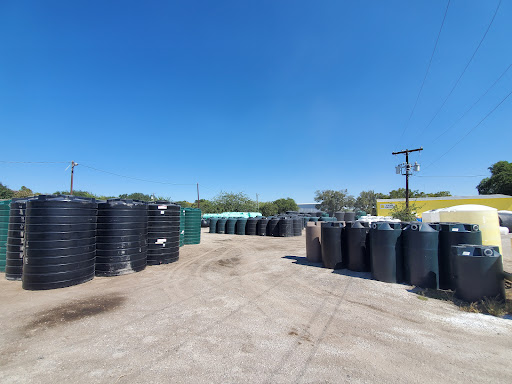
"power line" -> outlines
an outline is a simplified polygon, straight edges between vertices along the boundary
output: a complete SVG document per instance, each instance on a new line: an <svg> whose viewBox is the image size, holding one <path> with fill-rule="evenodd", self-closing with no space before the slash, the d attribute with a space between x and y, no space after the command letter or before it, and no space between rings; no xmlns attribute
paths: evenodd
<svg viewBox="0 0 512 384"><path fill-rule="evenodd" d="M493 23L500 7L502 0L500 0L497 6L493 16L485 32L476 48L471 57L467 63L464 69L453 86L441 105L437 110L434 115L424 129L420 133L420 135L424 133L435 119L446 103L459 83L476 54L477 53Z"/></svg>
<svg viewBox="0 0 512 384"><path fill-rule="evenodd" d="M448 1L442 22L436 39L434 47L432 51L428 65L421 85L414 104L408 119L405 125L399 140L400 141L404 135L408 127L417 105L425 83L432 63L433 59L439 40L445 21L450 4L450 0Z"/></svg>
<svg viewBox="0 0 512 384"><path fill-rule="evenodd" d="M428 178L465 178L480 177L484 177L488 175L446 175L432 176L426 175L428 176L423 175L423 176L418 175L414 175L417 177Z"/></svg>
<svg viewBox="0 0 512 384"><path fill-rule="evenodd" d="M431 142L431 144L435 142L445 134L459 122L485 97L488 93L502 78L508 71L511 68L512 64L512 62L505 70L484 93L464 112L462 116L444 131Z"/></svg>
<svg viewBox="0 0 512 384"><path fill-rule="evenodd" d="M133 177L119 174L112 172L85 165L82 163L79 165L99 172L100 172L120 177L139 181L152 183L169 185L182 186L194 186L197 184L186 184L174 183L157 181L138 178Z"/></svg>
<svg viewBox="0 0 512 384"><path fill-rule="evenodd" d="M435 160L433 161L424 168L426 168L430 167L430 166L438 161L448 153L454 148L461 142L484 121L503 103L512 95L512 91L511 91L489 112L472 128L460 139L451 147L448 150Z"/></svg>

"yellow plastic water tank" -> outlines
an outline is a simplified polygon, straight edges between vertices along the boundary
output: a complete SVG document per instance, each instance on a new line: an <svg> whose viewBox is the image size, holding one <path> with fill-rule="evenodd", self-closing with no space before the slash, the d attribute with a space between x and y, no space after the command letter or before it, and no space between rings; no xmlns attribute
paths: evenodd
<svg viewBox="0 0 512 384"><path fill-rule="evenodd" d="M479 225L482 235L482 245L492 245L500 247L500 253L502 245L499 225L499 221L497 209L488 206L467 204L468 205L460 205L447 208L444 209L439 212L441 222L453 222L475 224Z"/></svg>

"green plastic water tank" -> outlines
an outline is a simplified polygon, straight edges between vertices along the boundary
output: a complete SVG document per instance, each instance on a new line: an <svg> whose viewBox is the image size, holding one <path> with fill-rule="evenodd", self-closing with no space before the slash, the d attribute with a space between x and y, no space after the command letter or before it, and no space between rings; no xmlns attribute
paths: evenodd
<svg viewBox="0 0 512 384"><path fill-rule="evenodd" d="M201 210L197 208L184 208L184 219L184 244L200 244L201 226Z"/></svg>
<svg viewBox="0 0 512 384"><path fill-rule="evenodd" d="M5 271L6 259L7 240L9 219L10 210L10 206L11 200L4 200L0 202L0 271L3 272Z"/></svg>

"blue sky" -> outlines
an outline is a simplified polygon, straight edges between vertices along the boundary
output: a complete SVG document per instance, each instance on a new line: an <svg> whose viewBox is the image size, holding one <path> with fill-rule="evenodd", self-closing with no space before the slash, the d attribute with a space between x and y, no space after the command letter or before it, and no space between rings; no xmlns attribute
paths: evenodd
<svg viewBox="0 0 512 384"><path fill-rule="evenodd" d="M407 123L428 64L448 1L297 1L43 1L1 1L0 6L0 125L3 141L0 161L77 161L80 165L76 168L75 188L109 196L138 191L194 201L198 181L203 198L210 198L222 191L244 192L263 201L289 196L300 202L311 202L316 189L347 189L354 195L369 189L384 192L404 186L404 177L395 174L394 166L405 159L390 155L394 150L423 146L425 151L410 158L422 164L422 171L411 179L411 188L427 191L450 190L453 194L472 195L481 177L451 177L489 174L487 168L497 160L511 161L512 96L447 154L441 157L512 90L512 68L464 118L459 119L511 63L512 1L503 1L488 34L454 92L431 125L426 127L465 67L488 26L499 1L452 0L427 79L412 118ZM42 193L70 188L67 164L30 164L0 163L0 182L17 190L22 184ZM99 172L86 166L128 176L169 184L150 183ZM450 127L440 140L433 140Z"/></svg>

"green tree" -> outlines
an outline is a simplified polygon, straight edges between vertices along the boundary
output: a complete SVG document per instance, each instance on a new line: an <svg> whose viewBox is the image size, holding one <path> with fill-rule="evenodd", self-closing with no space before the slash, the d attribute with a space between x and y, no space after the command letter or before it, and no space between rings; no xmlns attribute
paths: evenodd
<svg viewBox="0 0 512 384"><path fill-rule="evenodd" d="M430 197L442 197L451 196L451 192L447 191L438 191L440 192L431 193L427 193L427 196Z"/></svg>
<svg viewBox="0 0 512 384"><path fill-rule="evenodd" d="M13 197L14 193L12 190L0 183L0 199L10 199Z"/></svg>
<svg viewBox="0 0 512 384"><path fill-rule="evenodd" d="M336 191L332 190L317 190L315 193L315 201L321 203L316 205L316 208L328 213L332 215L337 211L349 209L354 207L355 201L354 197L351 195L349 195L347 189L343 190Z"/></svg>
<svg viewBox="0 0 512 384"><path fill-rule="evenodd" d="M236 193L220 192L212 201L218 208L219 212L250 212L256 210L256 203L252 200L245 194L242 192Z"/></svg>
<svg viewBox="0 0 512 384"><path fill-rule="evenodd" d="M298 211L298 207L294 199L287 197L289 198L281 198L274 201L273 200L273 205L277 206L278 213L284 213L287 211Z"/></svg>
<svg viewBox="0 0 512 384"><path fill-rule="evenodd" d="M488 168L491 172L491 177L484 178L476 187L480 195L495 194L499 194L512 195L512 163L505 161L499 161Z"/></svg>
<svg viewBox="0 0 512 384"><path fill-rule="evenodd" d="M153 200L152 196L146 194L140 193L133 193L129 194L123 194L119 195L119 198L124 199L128 199L145 201L148 202Z"/></svg>
<svg viewBox="0 0 512 384"><path fill-rule="evenodd" d="M15 191L13 197L18 198L24 198L32 196L34 196L34 192L30 189L25 186L22 186L19 191Z"/></svg>
<svg viewBox="0 0 512 384"><path fill-rule="evenodd" d="M438 197L449 196L452 194L448 191L441 191L432 193L428 193L422 192L418 190L409 190L409 197L412 198ZM398 188L400 189L393 190L389 192L389 197L386 198L395 199L405 199L406 192L405 188Z"/></svg>
<svg viewBox="0 0 512 384"><path fill-rule="evenodd" d="M220 213L218 209L219 207L214 203L208 200L204 199L200 199L200 208L203 214L204 213ZM190 205L193 207L197 207L197 200L192 204Z"/></svg>
<svg viewBox="0 0 512 384"><path fill-rule="evenodd" d="M73 192L73 196L91 198L97 198L97 196L90 192L86 191L78 190L74 190ZM55 195L69 195L71 191L67 190L65 191L59 191L52 193Z"/></svg>
<svg viewBox="0 0 512 384"><path fill-rule="evenodd" d="M410 202L408 208L406 208L405 204L396 204L391 212L391 216L396 219L403 221L416 221L417 216L416 212L422 207L417 205L413 202Z"/></svg>
<svg viewBox="0 0 512 384"><path fill-rule="evenodd" d="M174 203L181 206L183 208L187 208L192 207L194 206L193 204L186 201L175 201ZM196 205L195 205L197 208L197 202Z"/></svg>
<svg viewBox="0 0 512 384"><path fill-rule="evenodd" d="M272 216L278 214L278 207L272 202L263 202L259 204L259 212L261 212L263 216L267 217Z"/></svg>
<svg viewBox="0 0 512 384"><path fill-rule="evenodd" d="M361 191L361 192L355 201L354 207L372 215L376 215L377 199L382 199L388 197L381 193L377 193L372 190L367 191Z"/></svg>

